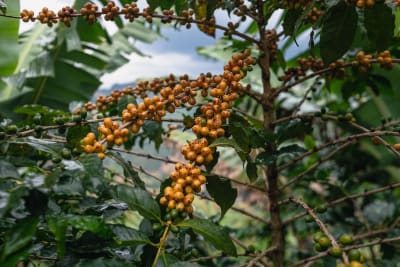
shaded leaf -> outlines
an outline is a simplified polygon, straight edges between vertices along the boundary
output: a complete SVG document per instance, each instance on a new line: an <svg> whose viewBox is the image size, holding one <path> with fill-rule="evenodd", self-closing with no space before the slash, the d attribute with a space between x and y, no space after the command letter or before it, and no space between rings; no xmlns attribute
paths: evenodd
<svg viewBox="0 0 400 267"><path fill-rule="evenodd" d="M129 228L123 225L109 225L109 227L114 234L117 242L123 244L141 244L150 243L150 241L148 237L143 233L135 229Z"/></svg>
<svg viewBox="0 0 400 267"><path fill-rule="evenodd" d="M323 22L321 34L320 44L321 56L325 65L326 65L338 59L344 55L350 47L353 41L357 27L357 13L354 6L347 5L344 1L340 3L328 10L326 17Z"/></svg>
<svg viewBox="0 0 400 267"><path fill-rule="evenodd" d="M384 4L377 4L365 9L364 24L367 30L367 34L368 38L372 45L376 50L381 51L385 49L389 46L393 36L395 23L395 17L392 12L392 9Z"/></svg>
<svg viewBox="0 0 400 267"><path fill-rule="evenodd" d="M137 210L142 216L148 219L153 220L161 221L161 213L160 208L158 204L152 197L149 193L143 190L138 188L134 188L120 185L114 188L113 191L114 198L117 200L123 201L128 204L129 208L133 210Z"/></svg>
<svg viewBox="0 0 400 267"><path fill-rule="evenodd" d="M95 259L84 259L73 265L70 267L95 267L93 266L100 267L137 267L137 265L129 262L116 259L110 259L99 258Z"/></svg>
<svg viewBox="0 0 400 267"><path fill-rule="evenodd" d="M208 220L204 219L191 219L176 224L181 227L188 227L192 229L197 233L201 235L216 248L220 250L229 255L236 256L236 248L233 243L228 234L223 227L215 224Z"/></svg>
<svg viewBox="0 0 400 267"><path fill-rule="evenodd" d="M112 153L108 154L108 156L118 163L123 169L124 175L125 178L129 180L133 181L134 185L142 189L146 188L144 183L140 178L138 172L135 171L130 165L130 163L125 161L125 159L118 154L116 153Z"/></svg>
<svg viewBox="0 0 400 267"><path fill-rule="evenodd" d="M231 182L227 179L222 178L214 175L209 175L211 176L207 176L207 190L211 196L219 206L221 209L221 214L220 219L222 219L225 214L227 210L229 210L235 202L237 195L237 189L232 187Z"/></svg>
<svg viewBox="0 0 400 267"><path fill-rule="evenodd" d="M0 47L0 77L11 75L17 67L19 58L20 51L18 48L18 33L20 20L16 19L11 19L4 17L0 17L0 34L1 38ZM9 13L15 14L19 14L20 10L20 6L19 1L10 1L7 5L2 1L0 6L4 14L6 9Z"/></svg>
<svg viewBox="0 0 400 267"><path fill-rule="evenodd" d="M1 254L0 259L2 263L8 256L9 256L17 252L22 249L26 246L31 243L33 237L36 232L38 223L38 218L30 217L17 222L15 226L8 231L5 235L3 244L1 248Z"/></svg>
<svg viewBox="0 0 400 267"><path fill-rule="evenodd" d="M66 219L62 217L49 217L47 221L49 229L49 230L55 237L57 248L57 253L61 259L62 258L63 258L65 254L65 248L66 234L68 223Z"/></svg>
<svg viewBox="0 0 400 267"><path fill-rule="evenodd" d="M20 176L16 167L8 161L0 160L0 177L6 178L10 177L11 178L19 178Z"/></svg>
<svg viewBox="0 0 400 267"><path fill-rule="evenodd" d="M256 181L258 177L257 168L256 164L254 162L247 160L246 171L246 173L250 181L251 182L252 182Z"/></svg>

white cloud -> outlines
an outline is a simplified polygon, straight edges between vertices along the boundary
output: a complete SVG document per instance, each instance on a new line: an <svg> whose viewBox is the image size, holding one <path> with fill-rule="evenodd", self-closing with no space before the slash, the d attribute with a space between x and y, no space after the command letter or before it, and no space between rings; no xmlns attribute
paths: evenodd
<svg viewBox="0 0 400 267"><path fill-rule="evenodd" d="M187 74L191 76L196 75L202 72L205 73L209 71L212 72L222 72L223 64L218 62L201 61L189 54L185 54L174 52L156 53L149 51L144 51L152 56L150 57L143 57L133 54L129 56L130 62L113 73L107 74L102 77L103 88L107 88L116 83L125 83L134 81L141 78L161 77L172 73L176 75L180 75Z"/></svg>

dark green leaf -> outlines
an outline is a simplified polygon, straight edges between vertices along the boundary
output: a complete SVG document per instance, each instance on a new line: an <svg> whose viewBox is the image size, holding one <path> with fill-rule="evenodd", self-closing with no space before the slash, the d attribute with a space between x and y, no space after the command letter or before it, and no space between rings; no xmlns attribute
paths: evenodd
<svg viewBox="0 0 400 267"><path fill-rule="evenodd" d="M118 100L117 108L119 113L121 114L123 110L127 108L127 105L131 103L137 105L136 98L130 95L125 95Z"/></svg>
<svg viewBox="0 0 400 267"><path fill-rule="evenodd" d="M143 233L135 229L129 228L123 225L109 225L109 227L114 234L117 242L123 244L140 244L149 243L150 241L148 237Z"/></svg>
<svg viewBox="0 0 400 267"><path fill-rule="evenodd" d="M276 155L266 151L264 151L257 155L256 160L255 159L256 164L267 166L271 164L276 161L277 157Z"/></svg>
<svg viewBox="0 0 400 267"><path fill-rule="evenodd" d="M246 171L246 173L250 181L251 182L252 182L256 181L258 177L257 168L256 164L254 162L247 160Z"/></svg>
<svg viewBox="0 0 400 267"><path fill-rule="evenodd" d="M299 19L300 19L302 14L302 10L300 9L289 9L286 14L283 23L283 28L286 35L293 36L295 35L296 24L299 23Z"/></svg>
<svg viewBox="0 0 400 267"><path fill-rule="evenodd" d="M357 13L354 6L347 5L345 2L341 2L329 10L323 22L320 43L321 57L326 65L342 57L347 50L351 47L357 28Z"/></svg>
<svg viewBox="0 0 400 267"><path fill-rule="evenodd" d="M110 259L99 258L95 259L85 259L81 260L76 264L72 265L71 267L120 267L137 267L137 265L129 262L116 259Z"/></svg>
<svg viewBox="0 0 400 267"><path fill-rule="evenodd" d="M88 125L78 125L76 126L75 126L68 128L66 136L67 140L67 147L72 149L75 148L81 149L81 141L91 130L90 126Z"/></svg>
<svg viewBox="0 0 400 267"><path fill-rule="evenodd" d="M55 237L55 239L57 243L57 252L60 258L63 258L65 254L65 247L66 233L68 224L67 220L63 217L51 217L47 219L49 230Z"/></svg>
<svg viewBox="0 0 400 267"><path fill-rule="evenodd" d="M152 10L154 10L161 5L161 0L146 0L147 3Z"/></svg>
<svg viewBox="0 0 400 267"><path fill-rule="evenodd" d="M216 248L220 250L229 255L236 256L236 248L233 243L228 234L224 228L211 222L211 221L204 219L192 219L181 222L177 226L184 227L188 227L192 229L197 233L201 235Z"/></svg>
<svg viewBox="0 0 400 267"><path fill-rule="evenodd" d="M58 155L58 151L59 152L63 146L63 145L59 143L47 141L32 137L28 137L26 138L22 138L17 141L11 141L10 144L28 145L29 146L38 151L41 151L49 153L53 155Z"/></svg>
<svg viewBox="0 0 400 267"><path fill-rule="evenodd" d="M15 226L6 233L4 238L4 242L1 248L1 254L0 259L2 263L8 256L9 256L17 252L22 249L26 246L31 243L33 237L36 232L38 223L38 218L30 217L17 222Z"/></svg>
<svg viewBox="0 0 400 267"><path fill-rule="evenodd" d="M198 264L189 262L188 261L184 262L181 261L177 258L173 256L168 254L165 254L160 257L157 263L156 267L201 267Z"/></svg>
<svg viewBox="0 0 400 267"><path fill-rule="evenodd" d="M384 4L377 4L373 6L365 9L364 24L367 30L367 34L368 38L372 45L376 50L381 51L388 48L392 39L394 31L395 17L392 12L392 9Z"/></svg>
<svg viewBox="0 0 400 267"><path fill-rule="evenodd" d="M237 153L238 153L239 157L243 160L245 159L246 154L242 149L236 142L235 140L226 138L227 137L221 137L219 138L218 138L210 144L210 147L229 147L234 148Z"/></svg>
<svg viewBox="0 0 400 267"><path fill-rule="evenodd" d="M9 178L7 177L14 178L19 178L20 176L16 167L9 162L8 161L0 160L0 177L5 178Z"/></svg>
<svg viewBox="0 0 400 267"><path fill-rule="evenodd" d="M231 182L227 179L212 175L213 176L207 176L207 190L211 196L220 207L221 209L221 214L220 219L222 219L225 214L227 210L229 210L235 202L237 195L237 189L232 187Z"/></svg>
<svg viewBox="0 0 400 267"><path fill-rule="evenodd" d="M104 222L102 218L95 216L68 216L70 217L66 217L67 222L72 226L77 229L88 231L94 233L99 236L104 237L110 236L109 235L109 230L107 226Z"/></svg>
<svg viewBox="0 0 400 267"><path fill-rule="evenodd" d="M282 155L283 154L296 154L305 152L307 150L302 147L296 144L291 144L293 145L289 145L279 148L278 153L278 154Z"/></svg>
<svg viewBox="0 0 400 267"><path fill-rule="evenodd" d="M4 17L0 17L0 34L1 38L0 47L0 77L4 77L12 74L16 68L18 64L19 56L20 52L18 44L18 32L20 20L16 19L11 19ZM10 1L8 5L2 9L4 12L5 8L8 10L8 13L15 14L19 14L20 10L20 6L19 1Z"/></svg>
<svg viewBox="0 0 400 267"><path fill-rule="evenodd" d="M145 191L141 189L124 186L121 185L114 188L113 193L115 199L118 200L123 201L128 204L129 208L133 210L137 210L142 216L148 219L161 221L161 213L160 208L157 202L153 199L151 195Z"/></svg>
<svg viewBox="0 0 400 267"><path fill-rule="evenodd" d="M123 168L124 176L127 180L129 180L133 181L134 185L142 189L144 189L144 183L140 178L138 172L135 171L130 165L130 163L125 161L125 159L118 154L116 153L111 153L107 155L114 160Z"/></svg>
<svg viewBox="0 0 400 267"><path fill-rule="evenodd" d="M143 126L142 128L143 130L143 135L144 137L148 137L151 141L153 141L157 150L158 150L162 142L162 138L163 130L161 123L156 122L151 120L147 120Z"/></svg>

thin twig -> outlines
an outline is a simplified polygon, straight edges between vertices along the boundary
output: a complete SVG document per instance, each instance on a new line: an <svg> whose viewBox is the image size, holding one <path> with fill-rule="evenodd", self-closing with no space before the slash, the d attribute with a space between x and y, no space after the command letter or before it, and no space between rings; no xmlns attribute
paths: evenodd
<svg viewBox="0 0 400 267"><path fill-rule="evenodd" d="M320 219L316 214L312 208L311 208L304 202L299 199L293 198L289 198L290 201L294 203L303 207L306 211L314 220L317 224L321 230L329 239L333 247L338 247L339 245L335 238L333 236L329 231L326 226ZM342 253L342 258L344 263L346 264L350 263L347 255L344 250Z"/></svg>
<svg viewBox="0 0 400 267"><path fill-rule="evenodd" d="M350 142L346 142L327 154L323 157L317 162L315 163L310 167L301 173L292 178L292 179L285 184L280 187L281 192L282 191L294 183L295 183L307 174L312 171L318 167L323 163L328 160L341 150L345 148L352 143Z"/></svg>
<svg viewBox="0 0 400 267"><path fill-rule="evenodd" d="M378 240L367 243L349 246L342 248L345 252L355 249L377 245L391 243L399 242L400 241L400 237L393 237L395 238L378 239ZM293 267L304 266L304 264L318 260L328 255L328 251L326 251L318 254L318 255L307 258L300 261L299 261L290 267Z"/></svg>
<svg viewBox="0 0 400 267"><path fill-rule="evenodd" d="M350 200L359 198L378 193L393 189L400 187L400 183L395 183L390 185L375 189L361 193L356 194L340 198L327 203L326 206L328 207L332 207L340 204L348 200ZM289 224L298 219L303 217L308 214L304 212L284 221L283 224L285 225ZM281 205L289 202L289 199L282 201L279 204Z"/></svg>

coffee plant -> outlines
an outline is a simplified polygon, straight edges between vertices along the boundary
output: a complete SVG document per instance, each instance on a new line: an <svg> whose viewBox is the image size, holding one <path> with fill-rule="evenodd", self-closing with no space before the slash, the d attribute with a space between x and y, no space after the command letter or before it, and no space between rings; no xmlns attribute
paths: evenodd
<svg viewBox="0 0 400 267"><path fill-rule="evenodd" d="M147 7L128 1L75 1L73 6L61 7L58 11L43 7L39 13L19 8L19 1L1 1L0 117L0 262L2 267L45 266L158 266L333 266L340 267L379 266L397 266L400 261L399 200L400 150L399 74L400 1L367 0L275 1L250 0L214 1L201 0L147 1ZM213 46L199 49L199 53L226 62L219 73L201 73L196 76L169 74L163 77L137 81L135 85L100 96L90 101L102 75L127 63L126 54L137 51L129 40L133 38L150 43L159 37L157 29L169 24L184 31L194 26L209 37L222 36ZM168 174L155 173L130 158L161 162ZM150 153L147 148L153 145L158 150L172 141L177 150L170 155ZM120 30L111 37L103 27L104 23L115 23ZM19 24L36 22L35 26L26 33L18 34ZM235 172L222 173L229 157L233 158ZM215 203L219 213L204 211L209 203ZM221 11L230 19L227 23L219 23ZM180 138L171 141L173 133Z"/></svg>

